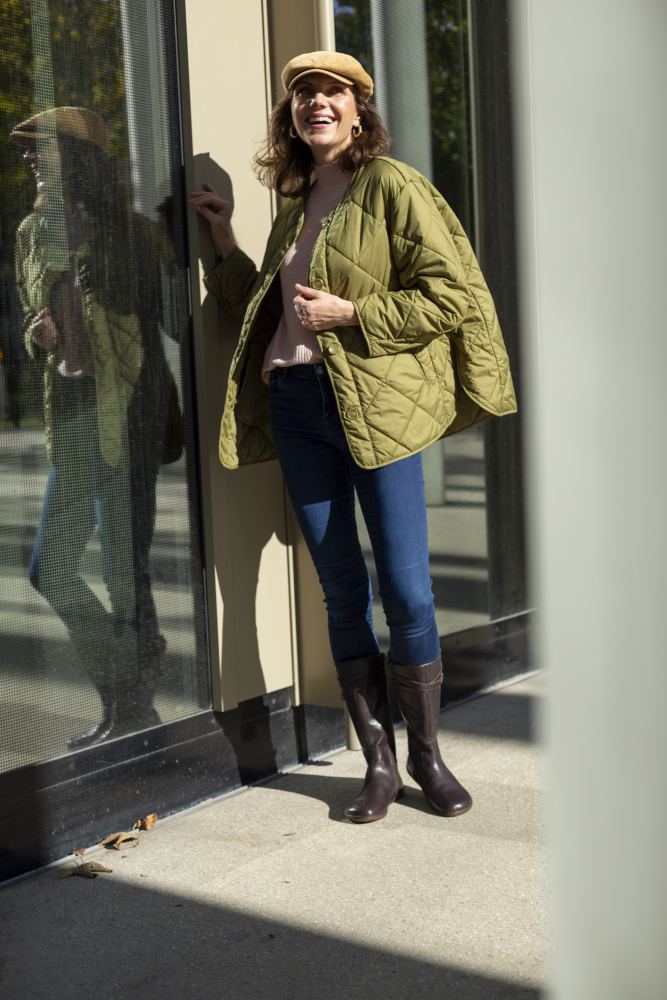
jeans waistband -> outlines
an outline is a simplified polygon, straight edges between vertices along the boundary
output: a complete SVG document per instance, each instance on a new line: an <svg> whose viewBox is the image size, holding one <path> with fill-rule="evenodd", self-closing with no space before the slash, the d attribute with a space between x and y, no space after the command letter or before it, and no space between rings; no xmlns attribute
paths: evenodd
<svg viewBox="0 0 667 1000"><path fill-rule="evenodd" d="M275 385L282 381L290 379L315 381L325 375L325 367L321 362L306 364L300 364L276 367L271 370L269 374L269 385Z"/></svg>

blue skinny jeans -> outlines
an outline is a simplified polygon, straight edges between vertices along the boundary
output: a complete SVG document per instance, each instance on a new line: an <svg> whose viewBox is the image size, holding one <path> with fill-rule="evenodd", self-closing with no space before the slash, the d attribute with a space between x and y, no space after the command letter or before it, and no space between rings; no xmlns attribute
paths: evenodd
<svg viewBox="0 0 667 1000"><path fill-rule="evenodd" d="M50 469L29 570L29 579L63 621L78 652L91 674L105 676L104 658L121 642L132 650L137 669L149 670L161 647L156 612L151 589L149 556L155 520L155 472L134 465L113 470L104 460L100 451L95 387L93 378L67 379L55 378L53 394L55 466ZM103 576L113 610L109 613L80 573L80 560L96 527L100 538Z"/></svg>
<svg viewBox="0 0 667 1000"><path fill-rule="evenodd" d="M380 647L373 627L371 582L358 537L355 513L355 490L370 537L378 576L380 596L390 635L390 658L398 664L421 664L438 658L440 647L429 568L426 509L421 455L412 456L378 469L366 470L356 466L349 451L328 376L323 363L272 369L269 378L269 409L275 443L286 486L323 589L328 616L329 637L335 662L342 662L376 654Z"/></svg>

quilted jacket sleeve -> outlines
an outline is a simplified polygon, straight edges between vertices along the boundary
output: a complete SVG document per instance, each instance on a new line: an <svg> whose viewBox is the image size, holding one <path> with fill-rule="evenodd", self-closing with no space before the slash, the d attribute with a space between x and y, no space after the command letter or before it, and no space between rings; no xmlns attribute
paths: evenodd
<svg viewBox="0 0 667 1000"><path fill-rule="evenodd" d="M16 234L15 251L15 268L16 286L23 319L23 341L26 352L31 359L41 363L46 359L48 352L36 344L31 335L30 327L34 318L47 302L38 300L40 287L48 285L44 278L44 269L38 266L33 258L32 247L35 219L31 214L19 226Z"/></svg>
<svg viewBox="0 0 667 1000"><path fill-rule="evenodd" d="M258 276L258 272L254 262L237 246L228 257L220 261L217 266L205 275L204 282L209 291L215 296L229 315L238 321L242 321L253 292Z"/></svg>
<svg viewBox="0 0 667 1000"><path fill-rule="evenodd" d="M34 357L35 345L30 336L29 327L37 311L32 307L29 299L28 284L25 264L29 250L29 244L25 222L17 229L15 247L15 264L16 286L23 319L23 326L24 344L26 351L30 357Z"/></svg>
<svg viewBox="0 0 667 1000"><path fill-rule="evenodd" d="M461 324L468 310L469 295L462 264L450 233L427 187L415 179L388 191L386 210L392 262L398 278L399 289L375 292L357 299L355 303L359 324L371 357L396 353L424 345L433 339L451 333Z"/></svg>

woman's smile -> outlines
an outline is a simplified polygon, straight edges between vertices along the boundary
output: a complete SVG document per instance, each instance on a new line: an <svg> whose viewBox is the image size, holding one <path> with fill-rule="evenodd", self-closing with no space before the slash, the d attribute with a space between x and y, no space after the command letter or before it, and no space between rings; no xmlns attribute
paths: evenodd
<svg viewBox="0 0 667 1000"><path fill-rule="evenodd" d="M309 127L315 130L320 130L330 126L335 123L335 118L322 115L315 115L306 120Z"/></svg>

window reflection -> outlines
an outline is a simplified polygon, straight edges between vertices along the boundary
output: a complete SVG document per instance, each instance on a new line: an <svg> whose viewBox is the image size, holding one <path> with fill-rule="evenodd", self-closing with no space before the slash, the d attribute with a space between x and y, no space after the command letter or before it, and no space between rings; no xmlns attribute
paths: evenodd
<svg viewBox="0 0 667 1000"><path fill-rule="evenodd" d="M174 190L180 151L175 85L168 91L167 79L175 80L171 5L34 1L29 18L12 5L2 7L3 41L14 73L3 75L0 152L6 184L0 199L3 335L0 380L3 502L0 604L4 672L0 679L2 726L0 766L5 769L120 736L196 710L207 701L206 665L202 650L200 563L192 529L194 484L187 468L183 419L188 322L180 190ZM129 26L150 41L148 57L137 70L126 35ZM146 119L154 123L149 133L136 130Z"/></svg>
<svg viewBox="0 0 667 1000"><path fill-rule="evenodd" d="M16 242L16 281L25 324L25 350L42 375L45 437L49 473L29 572L30 582L60 618L101 699L102 713L99 723L68 740L70 750L161 721L152 703L161 673L165 639L160 635L151 587L149 556L155 524L156 480L160 464L178 459L183 445L177 387L166 362L159 330L159 280L150 271L167 260L167 247L158 227L131 210L128 190L117 180L107 153L107 130L101 115L84 108L57 107L39 113L14 127L11 134L35 178L37 193L32 209L18 227ZM95 527L99 535L103 576L110 604L108 611L79 572L81 558Z"/></svg>
<svg viewBox="0 0 667 1000"><path fill-rule="evenodd" d="M392 155L421 169L441 191L462 222L472 240L474 233L471 151L467 5L460 0L343 0L335 3L337 49L353 53L375 73L376 99L393 139ZM430 554L437 618L441 636L489 620L485 456L483 427L475 426L436 443L423 453L428 511ZM375 615L378 634L386 638L386 628L378 600ZM360 517L359 527L367 555L371 559L370 544ZM410 74L409 80L401 78L402 65Z"/></svg>

